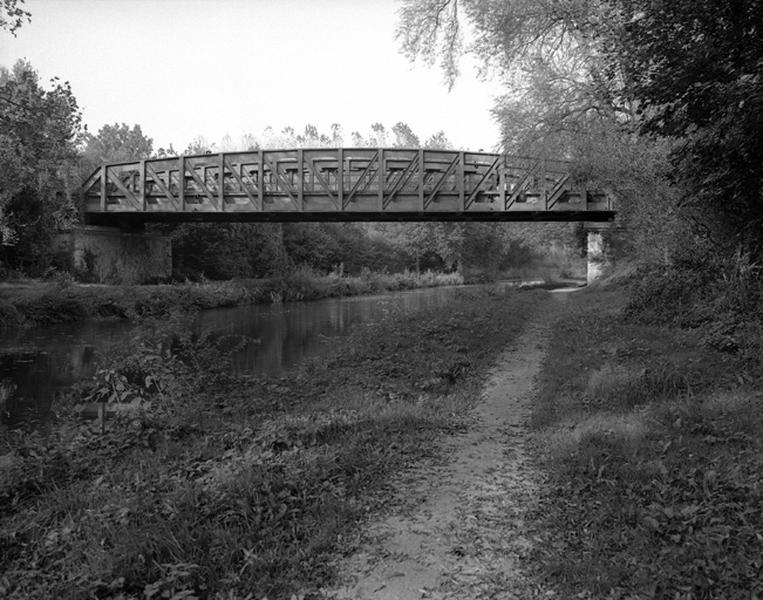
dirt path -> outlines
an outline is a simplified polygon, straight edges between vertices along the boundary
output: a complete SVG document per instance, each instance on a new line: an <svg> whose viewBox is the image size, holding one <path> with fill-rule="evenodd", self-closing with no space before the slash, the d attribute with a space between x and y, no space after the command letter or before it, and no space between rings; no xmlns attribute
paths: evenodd
<svg viewBox="0 0 763 600"><path fill-rule="evenodd" d="M411 500L405 504L415 507L402 514L392 515L370 526L365 546L344 565L347 583L344 588L326 593L326 599L408 600L425 598L466 600L488 598L493 600L526 598L538 592L530 589L516 566L517 559L529 544L523 536L522 513L533 501L535 485L526 452L528 436L526 427L535 380L546 350L553 316L565 294L553 294L536 318L528 323L524 331L498 358L482 391L482 401L476 410L477 421L467 434L453 437L445 443L453 459L439 468L423 468L410 473L397 486L400 496Z"/></svg>

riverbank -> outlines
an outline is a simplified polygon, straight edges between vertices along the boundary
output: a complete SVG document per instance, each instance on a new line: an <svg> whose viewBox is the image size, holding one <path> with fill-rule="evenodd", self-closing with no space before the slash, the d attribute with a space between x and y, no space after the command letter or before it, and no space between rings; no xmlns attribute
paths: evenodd
<svg viewBox="0 0 763 600"><path fill-rule="evenodd" d="M10 598L131 598L190 593L209 598L290 598L292 594L311 594L333 580L338 558L351 549L360 526L369 514L390 503L385 488L393 474L440 454L436 442L444 433L465 431L482 382L494 359L538 309L546 292L501 292L465 289L449 304L434 311L388 315L376 323L358 328L334 353L309 362L279 379L230 379L220 349L209 340L186 338L167 348L155 334L129 349L56 409L60 419L52 435L4 432L0 463L0 595ZM75 404L100 397L134 409L114 412L101 433L99 424L79 424Z"/></svg>
<svg viewBox="0 0 763 600"><path fill-rule="evenodd" d="M542 371L532 417L535 434L534 454L543 479L537 505L526 518L526 536L535 542L522 564L558 598L613 599L667 598L694 599L763 598L763 393L761 360L716 343L713 327L681 328L649 323L633 314L633 302L622 289L600 289L572 295L565 316L555 324L549 352Z"/></svg>
<svg viewBox="0 0 763 600"><path fill-rule="evenodd" d="M465 282L459 273L438 273L427 271L419 274L408 272L390 274L369 272L356 276L334 274L320 275L305 269L295 271L281 278L217 282L130 286L115 286L91 284L77 284L65 278L52 282L33 281L12 283L0 283L0 327L46 325L96 318L116 318L134 321L152 318L163 318L204 309L228 307L247 304L269 303L361 295L430 287L460 285Z"/></svg>
<svg viewBox="0 0 763 600"><path fill-rule="evenodd" d="M406 315L390 313L375 324L359 327L337 350L275 379L230 379L221 350L209 340L186 337L168 346L154 333L130 348L56 409L60 419L53 435L4 431L0 440L0 596L15 598L138 598L189 594L207 598L327 598L338 574L357 575L347 557L357 550L370 517L423 514L416 527L429 527L442 495L425 493L424 480L443 483L440 473L457 472L471 483L454 488L454 494L471 491L474 502L455 505L458 544L438 546L449 562L448 584L463 584L460 598L495 597L514 586L518 598L642 599L754 598L760 596L763 514L762 364L710 344L704 330L651 325L632 317L632 300L622 288L577 291L551 311L548 292L462 289L448 306ZM105 428L77 421L77 402L100 398L112 400ZM507 412L503 397L514 402L522 395L523 418ZM461 440L462 454L450 455L443 439ZM467 442L486 435L490 454ZM412 487L402 496L393 493L400 477ZM479 403L486 380L496 394ZM534 388L527 373L540 368ZM540 323L544 334L531 335Z"/></svg>

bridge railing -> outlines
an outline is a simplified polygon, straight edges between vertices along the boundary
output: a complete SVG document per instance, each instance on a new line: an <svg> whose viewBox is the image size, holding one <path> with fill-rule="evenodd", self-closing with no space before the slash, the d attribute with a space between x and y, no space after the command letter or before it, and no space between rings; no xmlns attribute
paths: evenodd
<svg viewBox="0 0 763 600"><path fill-rule="evenodd" d="M575 186L570 178L570 165L563 161L513 157L500 154L442 150L386 148L318 148L312 149L267 150L183 156L101 165L83 185L86 213L344 213L460 213L584 211L593 213L613 211L612 201L604 194Z"/></svg>

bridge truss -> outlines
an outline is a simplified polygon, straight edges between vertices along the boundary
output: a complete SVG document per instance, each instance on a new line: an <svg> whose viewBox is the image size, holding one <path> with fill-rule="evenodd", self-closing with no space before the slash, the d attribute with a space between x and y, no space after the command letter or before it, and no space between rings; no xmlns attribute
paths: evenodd
<svg viewBox="0 0 763 600"><path fill-rule="evenodd" d="M86 222L104 225L136 224L153 221L375 221L477 220L486 221L611 221L615 213L612 199L603 193L574 185L566 162L512 157L500 154L420 149L378 148L324 148L316 149L266 150L172 157L102 165L83 184Z"/></svg>

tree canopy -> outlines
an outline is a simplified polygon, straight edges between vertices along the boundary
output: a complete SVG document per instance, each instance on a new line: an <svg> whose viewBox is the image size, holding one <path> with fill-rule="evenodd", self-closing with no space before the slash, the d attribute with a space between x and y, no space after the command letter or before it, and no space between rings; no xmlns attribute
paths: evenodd
<svg viewBox="0 0 763 600"><path fill-rule="evenodd" d="M54 78L47 90L41 83L37 73L28 62L18 61L11 70L0 67L0 163L3 167L0 171L0 247L2 251L2 260L18 267L33 268L44 263L45 240L51 235L56 221L68 220L73 216L72 191L77 184L73 182L77 153L77 144L81 131L81 114L69 84Z"/></svg>
<svg viewBox="0 0 763 600"><path fill-rule="evenodd" d="M7 30L14 35L17 30L22 26L25 21L30 23L31 17L31 13L23 8L24 0L0 0L0 30Z"/></svg>
<svg viewBox="0 0 763 600"><path fill-rule="evenodd" d="M495 112L501 123L505 150L562 156L576 161L581 175L596 178L601 184L620 186L623 214L638 204L639 225L653 228L642 216L670 218L672 211L695 226L695 232L720 248L739 245L760 253L763 228L761 145L763 38L763 8L761 0L511 0L403 0L398 35L403 50L412 60L419 58L431 63L438 60L449 84L458 74L460 57L467 52L479 57L484 71L503 76L509 91L496 103ZM630 147L640 147L651 160L640 166ZM612 161L612 155L631 159L630 169ZM645 195L653 200L652 206L644 206Z"/></svg>
<svg viewBox="0 0 763 600"><path fill-rule="evenodd" d="M618 27L599 39L612 73L618 73L623 83L623 92L638 102L638 117L642 131L676 139L679 143L671 155L674 171L673 180L682 186L682 204L712 232L717 243L730 242L763 251L763 135L763 2L759 0L691 0L652 2L628 0L609 0L608 5L617 16Z"/></svg>
<svg viewBox="0 0 763 600"><path fill-rule="evenodd" d="M144 135L140 126L136 124L131 127L124 123L120 124L116 123L112 125L103 125L96 135L87 132L84 138L84 145L82 151L83 159L94 167L103 162L116 162L151 158L153 151L153 140Z"/></svg>

